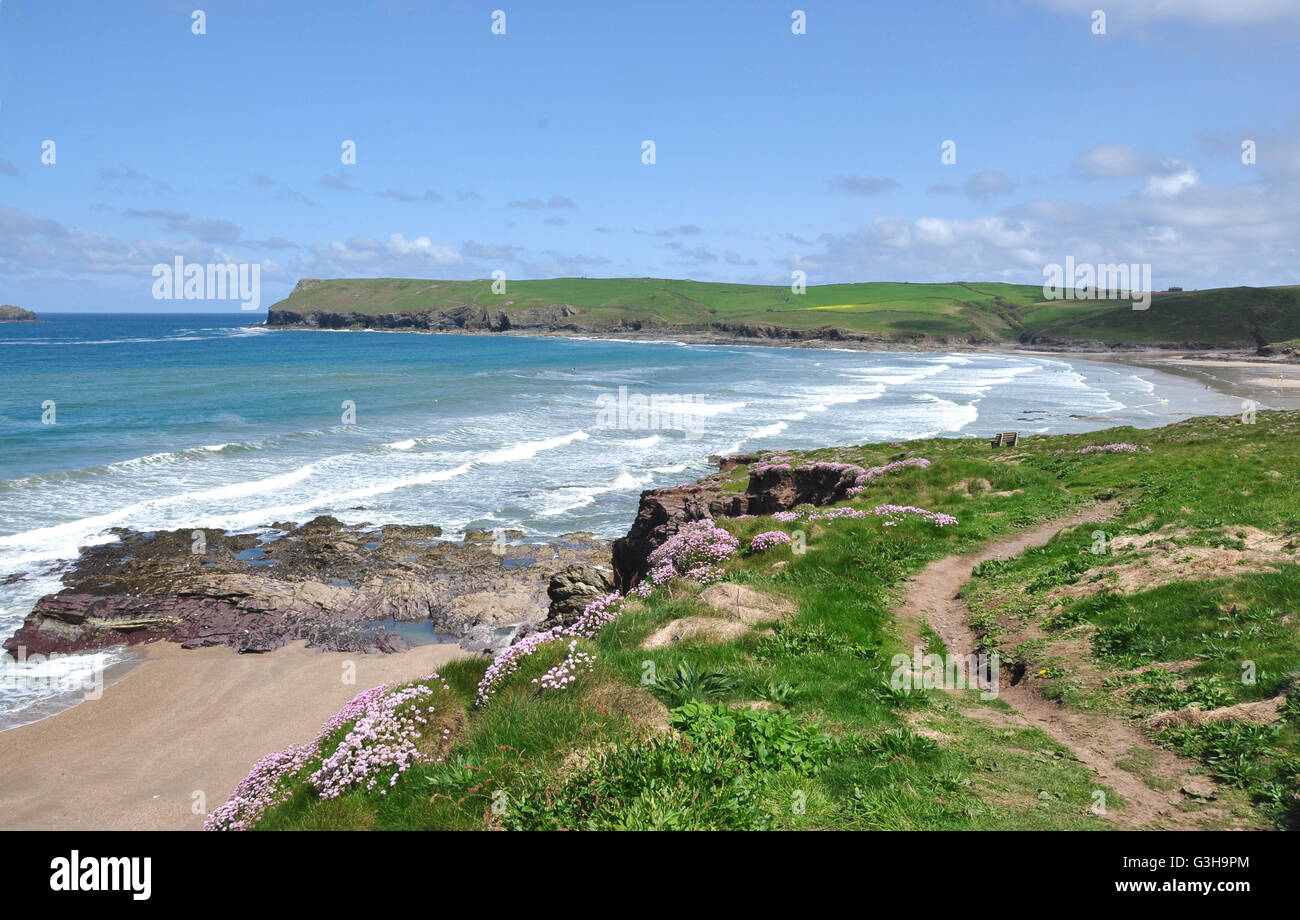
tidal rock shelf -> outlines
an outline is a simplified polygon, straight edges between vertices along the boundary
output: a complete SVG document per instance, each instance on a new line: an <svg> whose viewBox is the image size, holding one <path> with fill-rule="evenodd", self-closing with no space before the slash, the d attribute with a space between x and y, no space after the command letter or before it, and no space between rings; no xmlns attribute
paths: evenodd
<svg viewBox="0 0 1300 920"><path fill-rule="evenodd" d="M191 648L222 644L240 652L265 652L303 638L319 649L358 652L388 652L408 649L407 639L376 621L429 622L435 631L455 637L467 650L491 653L538 626L550 613L547 589L552 576L572 566L605 563L610 545L588 533L567 534L551 543L518 543L524 534L508 530L499 541L490 532L472 531L461 541L443 540L441 529L430 525L346 526L333 517L322 516L301 525L280 522L261 533L230 534L212 529L154 532L116 531L117 542L86 548L63 577L64 589L40 599L4 648L12 653L23 647L27 654L63 653L166 640Z"/></svg>

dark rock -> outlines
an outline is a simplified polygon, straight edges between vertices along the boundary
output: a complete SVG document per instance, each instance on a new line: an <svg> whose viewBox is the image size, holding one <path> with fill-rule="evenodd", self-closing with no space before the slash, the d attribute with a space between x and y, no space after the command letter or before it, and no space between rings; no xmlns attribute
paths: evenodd
<svg viewBox="0 0 1300 920"><path fill-rule="evenodd" d="M720 459L720 471L691 484L642 492L636 517L627 535L614 541L612 555L616 586L624 592L639 582L647 572L649 555L678 531L683 524L702 519L750 514L769 514L803 504L822 505L842 500L853 482L831 464L823 464L789 470L769 470L751 475L744 493L726 491L732 471L742 464L752 464L761 459L759 455L749 454Z"/></svg>
<svg viewBox="0 0 1300 920"><path fill-rule="evenodd" d="M608 594L614 590L613 582L605 570L589 564L573 564L552 575L548 583L547 592L550 602L549 613L543 627L569 626L579 618L586 606L599 597Z"/></svg>
<svg viewBox="0 0 1300 920"><path fill-rule="evenodd" d="M300 526L284 521L268 533L227 535L221 530L191 529L146 534L118 530L119 541L86 548L64 579L65 589L41 599L4 647L12 653L22 646L30 654L77 651L166 639L190 647L224 645L241 652L268 651L302 638L315 648L358 652L370 648L393 652L407 647L407 641L374 621L431 621L435 630L460 637L468 649L491 650L542 622L550 609L546 589L550 575L569 565L605 558L607 543L574 533L549 544L511 545L496 553L495 547L435 540L441 529L430 525L349 526L323 515Z"/></svg>
<svg viewBox="0 0 1300 920"><path fill-rule="evenodd" d="M8 323L11 322L40 322L39 318L32 312L16 306L10 305L0 305L0 322Z"/></svg>

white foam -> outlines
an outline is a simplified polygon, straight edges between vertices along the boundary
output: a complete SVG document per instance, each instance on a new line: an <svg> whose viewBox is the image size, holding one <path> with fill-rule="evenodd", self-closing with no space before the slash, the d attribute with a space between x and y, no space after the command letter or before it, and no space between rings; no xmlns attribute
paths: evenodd
<svg viewBox="0 0 1300 920"><path fill-rule="evenodd" d="M319 509L328 508L398 491L402 489L448 480L469 472L473 467L473 462L466 462L454 468L432 471L401 478L397 478L347 492L322 494L300 503L260 508L236 514L213 517L205 520L205 525L233 530L244 529L261 525L278 518L289 518Z"/></svg>
<svg viewBox="0 0 1300 920"><path fill-rule="evenodd" d="M105 682L105 671L133 656L121 647L109 650L53 656L33 656L19 660L6 655L0 658L0 731L31 723L87 699L98 699Z"/></svg>
<svg viewBox="0 0 1300 920"><path fill-rule="evenodd" d="M935 419L929 423L939 425L933 432L922 437L932 437L939 433L956 432L976 421L979 416L978 407L973 403L961 404L929 394L916 396L917 400L934 407L933 411L927 413L928 418Z"/></svg>
<svg viewBox="0 0 1300 920"><path fill-rule="evenodd" d="M504 448L487 452L478 459L481 463L494 464L529 459L544 451L551 450L579 440L589 439L587 432L581 430L569 434L531 442L523 442Z"/></svg>
<svg viewBox="0 0 1300 920"><path fill-rule="evenodd" d="M652 468L652 472L664 474L673 473L677 473L685 471L688 466L687 462L678 465ZM737 444L733 450L726 452L731 453L738 451L739 445Z"/></svg>
<svg viewBox="0 0 1300 920"><path fill-rule="evenodd" d="M602 494L619 491L636 490L653 480L653 475L634 476L623 469L613 482L602 486L586 487L568 487L554 490L549 493L555 499L544 508L537 512L539 517L553 517L591 504Z"/></svg>
<svg viewBox="0 0 1300 920"><path fill-rule="evenodd" d="M877 399L883 396L885 392L885 387L878 385L866 390L832 390L824 393L812 392L804 394L818 400L815 404L803 407L807 411L826 411L828 406L853 404L859 402Z"/></svg>
<svg viewBox="0 0 1300 920"><path fill-rule="evenodd" d="M933 377L951 369L948 363L941 363L915 368L888 366L871 369L871 373L847 375L866 382L888 385L902 385Z"/></svg>
<svg viewBox="0 0 1300 920"><path fill-rule="evenodd" d="M779 421L775 423L755 430L749 433L748 439L759 439L773 437L779 434L788 428L788 424L784 421Z"/></svg>
<svg viewBox="0 0 1300 920"><path fill-rule="evenodd" d="M164 508L207 501L222 501L282 489L312 476L316 465L309 464L290 472L255 481L236 483L202 490L135 502L109 512L0 537L0 549L15 549L15 553L4 556L7 565L18 566L42 560L72 558L77 555L79 546L113 542L117 537L102 534L107 528L133 519L150 521L149 514Z"/></svg>
<svg viewBox="0 0 1300 920"><path fill-rule="evenodd" d="M710 417L739 410L747 405L743 402L734 402L714 404L699 403L683 400L672 404L673 411L682 415L694 415Z"/></svg>

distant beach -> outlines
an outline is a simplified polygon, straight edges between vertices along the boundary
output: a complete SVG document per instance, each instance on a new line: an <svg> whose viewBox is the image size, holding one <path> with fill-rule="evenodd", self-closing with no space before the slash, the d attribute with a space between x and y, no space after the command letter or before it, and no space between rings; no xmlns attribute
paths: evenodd
<svg viewBox="0 0 1300 920"><path fill-rule="evenodd" d="M1094 356L1098 359L1147 368L1197 381L1208 387L1241 399L1255 400L1261 409L1300 409L1300 364L1290 360L1254 357L1248 354L1235 355L1214 353L1176 352L1148 352L1114 353Z"/></svg>

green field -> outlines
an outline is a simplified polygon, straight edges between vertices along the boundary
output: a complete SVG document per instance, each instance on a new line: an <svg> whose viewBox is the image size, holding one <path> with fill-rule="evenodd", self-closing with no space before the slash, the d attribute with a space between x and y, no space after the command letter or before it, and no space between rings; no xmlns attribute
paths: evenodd
<svg viewBox="0 0 1300 920"><path fill-rule="evenodd" d="M1155 295L1149 310L1133 310L1130 301L1043 302L1041 287L995 283L908 284L886 282L813 286L796 295L788 287L729 284L657 279L569 279L510 281L505 294L493 295L490 281L434 281L411 279L346 279L302 282L290 297L270 307L274 311L374 314L441 312L472 305L513 313L565 304L579 311L573 322L590 329L632 323L654 328L696 331L731 325L772 326L805 332L828 328L899 341L932 339L992 344L1048 338L1107 342L1231 344L1300 338L1300 301L1295 287L1259 288L1242 287Z"/></svg>
<svg viewBox="0 0 1300 920"><path fill-rule="evenodd" d="M675 621L705 614L700 586L685 578L667 581L575 647L594 660L562 689L543 689L536 682L570 652L565 638L543 644L478 707L473 692L487 665L481 658L453 661L429 687L438 710L419 734L423 758L382 792L357 789L323 800L308 778L351 729L341 724L302 768L279 779L283 799L257 822L261 828L529 829L542 828L923 829L1179 827L1296 827L1300 822L1300 563L1300 504L1293 484L1300 475L1300 412L1264 412L1252 424L1236 418L1199 418L1156 430L1117 429L1069 436L1033 436L1000 451L979 440L926 440L790 454L791 465L850 462L866 467L915 456L931 464L891 471L841 507L909 505L956 516L958 524L940 528L913 516L892 526L876 516L791 525L767 516L719 521L746 546L757 532L806 530L806 552L783 545L725 561L721 578L790 604L794 615L775 626L644 649L645 638ZM1025 723L1004 697L982 700L975 691L890 688L891 658L919 641L932 653L946 650L937 633L899 613L909 578L935 559L979 549L1046 521L1056 534L1046 545L980 564L962 593L982 648L1002 654L1003 674L1056 713L1095 720L1077 748ZM1128 737L1101 771L1076 757L1109 732ZM1152 716L1191 707L1226 717L1196 725L1152 722ZM1098 522L1059 528L1054 523L1085 510ZM1173 803L1155 810L1132 797L1150 794ZM1251 718L1240 704L1270 706L1268 718ZM1085 451L1126 441L1134 450ZM731 475L739 489L749 476L743 465Z"/></svg>

